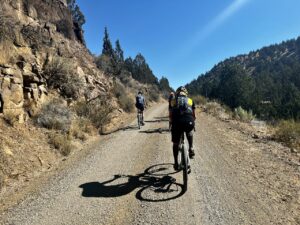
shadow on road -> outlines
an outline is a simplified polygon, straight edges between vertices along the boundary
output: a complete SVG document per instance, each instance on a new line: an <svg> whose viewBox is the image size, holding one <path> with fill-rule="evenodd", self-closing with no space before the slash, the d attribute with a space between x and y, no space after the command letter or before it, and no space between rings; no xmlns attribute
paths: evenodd
<svg viewBox="0 0 300 225"><path fill-rule="evenodd" d="M129 194L134 190L139 189L136 194L136 198L141 201L158 202L166 201L178 198L184 194L184 192L181 184L177 183L175 177L174 179L171 175L175 173L172 168L172 164L168 163L169 164L160 164L152 166L146 169L143 173L135 175L115 175L112 179L102 182L92 182L81 184L79 187L83 189L82 194L83 197L97 197L101 198L112 197L118 197Z"/></svg>
<svg viewBox="0 0 300 225"><path fill-rule="evenodd" d="M141 131L138 132L141 133L151 134L154 133L168 133L171 131L167 128L158 128L154 129L150 129Z"/></svg>
<svg viewBox="0 0 300 225"><path fill-rule="evenodd" d="M156 119L152 120L145 120L145 122L150 123L156 123L165 122L169 122L169 119Z"/></svg>
<svg viewBox="0 0 300 225"><path fill-rule="evenodd" d="M114 130L106 132L101 132L100 135L107 135L115 133L119 131L134 130L138 130L138 126L127 126L119 128L118 128Z"/></svg>

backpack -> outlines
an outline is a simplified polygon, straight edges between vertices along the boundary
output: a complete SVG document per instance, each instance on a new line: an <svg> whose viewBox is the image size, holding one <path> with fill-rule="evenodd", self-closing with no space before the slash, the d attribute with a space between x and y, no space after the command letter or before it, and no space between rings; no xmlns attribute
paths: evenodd
<svg viewBox="0 0 300 225"><path fill-rule="evenodd" d="M142 95L138 95L136 98L136 104L140 105L144 105L144 97Z"/></svg>
<svg viewBox="0 0 300 225"><path fill-rule="evenodd" d="M188 97L186 96L178 96L176 100L176 106L179 110L181 114L182 114L188 111L189 106L188 105Z"/></svg>

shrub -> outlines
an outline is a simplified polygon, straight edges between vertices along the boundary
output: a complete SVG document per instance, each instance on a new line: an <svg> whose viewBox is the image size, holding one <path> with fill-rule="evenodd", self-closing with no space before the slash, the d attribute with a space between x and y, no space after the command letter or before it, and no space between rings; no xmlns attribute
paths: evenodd
<svg viewBox="0 0 300 225"><path fill-rule="evenodd" d="M124 111L128 112L132 112L134 109L134 101L129 97L123 84L116 82L112 90L113 95L118 99L118 102L120 106Z"/></svg>
<svg viewBox="0 0 300 225"><path fill-rule="evenodd" d="M62 58L54 58L51 62L46 65L44 71L44 75L47 79L47 84L48 82L49 87L59 89L61 93L64 97L77 99L79 97L79 93L80 89L83 85L83 82L78 75L74 73L75 69L71 62L66 59Z"/></svg>
<svg viewBox="0 0 300 225"><path fill-rule="evenodd" d="M219 115L217 114L221 111L225 111L224 110L220 104L216 102L211 102L207 103L205 107L206 107L206 111L211 114L215 115Z"/></svg>
<svg viewBox="0 0 300 225"><path fill-rule="evenodd" d="M49 135L49 143L55 147L63 156L68 156L70 154L73 147L70 140L66 134L54 133Z"/></svg>
<svg viewBox="0 0 300 225"><path fill-rule="evenodd" d="M91 123L88 119L83 118L79 118L74 121L73 122L71 127L70 130L69 134L73 137L80 140L84 141L88 138L87 137L85 133L91 134L93 130L93 127Z"/></svg>
<svg viewBox="0 0 300 225"><path fill-rule="evenodd" d="M89 119L85 118L79 118L77 121L78 125L83 132L88 134L92 134L94 132L95 128L94 129L93 125Z"/></svg>
<svg viewBox="0 0 300 225"><path fill-rule="evenodd" d="M118 100L121 96L126 95L126 90L124 86L125 85L120 84L122 83L116 82L115 83L112 89L113 96L114 95Z"/></svg>
<svg viewBox="0 0 300 225"><path fill-rule="evenodd" d="M84 117L90 120L96 128L103 128L103 126L109 122L111 118L111 114L113 110L113 108L110 103L109 99L106 99L105 96L99 96L99 97L89 102L86 102L82 101L77 103L74 108L78 116Z"/></svg>
<svg viewBox="0 0 300 225"><path fill-rule="evenodd" d="M159 99L159 94L158 90L156 91L157 90L152 90L150 91L149 92L149 100L151 101L155 101L156 103Z"/></svg>
<svg viewBox="0 0 300 225"><path fill-rule="evenodd" d="M134 108L134 104L135 104L133 100L126 94L127 95L124 95L120 96L119 101L119 103L122 109L126 112L133 112Z"/></svg>
<svg viewBox="0 0 300 225"><path fill-rule="evenodd" d="M255 118L255 117L250 109L249 111L243 109L240 105L239 107L234 109L234 118L235 118L244 122L249 122Z"/></svg>
<svg viewBox="0 0 300 225"><path fill-rule="evenodd" d="M276 128L276 133L275 131L274 137L275 139L284 143L288 146L290 147L294 147L300 149L300 122L296 122L293 120L289 120L285 121L280 121Z"/></svg>
<svg viewBox="0 0 300 225"><path fill-rule="evenodd" d="M207 100L204 96L198 95L190 97L192 98L196 105L205 105L207 102Z"/></svg>
<svg viewBox="0 0 300 225"><path fill-rule="evenodd" d="M73 116L71 112L68 108L61 100L57 99L53 99L53 100L44 106L37 117L37 123L41 126L46 128L51 129L61 130L65 132L69 131L71 124L72 118Z"/></svg>

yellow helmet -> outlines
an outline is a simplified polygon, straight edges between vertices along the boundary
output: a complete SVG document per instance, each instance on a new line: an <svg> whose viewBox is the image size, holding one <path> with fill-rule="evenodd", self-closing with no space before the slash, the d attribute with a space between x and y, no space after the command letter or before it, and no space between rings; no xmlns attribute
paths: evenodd
<svg viewBox="0 0 300 225"><path fill-rule="evenodd" d="M176 91L176 95L180 95L187 96L188 95L188 91L187 90L184 86L180 86Z"/></svg>

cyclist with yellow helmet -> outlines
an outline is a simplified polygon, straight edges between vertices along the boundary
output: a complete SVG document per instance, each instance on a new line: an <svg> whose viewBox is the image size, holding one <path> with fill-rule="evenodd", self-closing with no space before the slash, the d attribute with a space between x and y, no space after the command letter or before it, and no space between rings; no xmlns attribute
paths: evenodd
<svg viewBox="0 0 300 225"><path fill-rule="evenodd" d="M178 150L180 139L182 132L185 132L189 145L189 158L193 158L195 154L193 147L193 132L195 124L195 105L192 99L188 97L188 92L185 87L181 86L176 90L175 97L170 103L171 107L171 110L169 110L169 116L170 122L172 126L171 130L173 146L174 166L174 170L179 170L178 159Z"/></svg>

